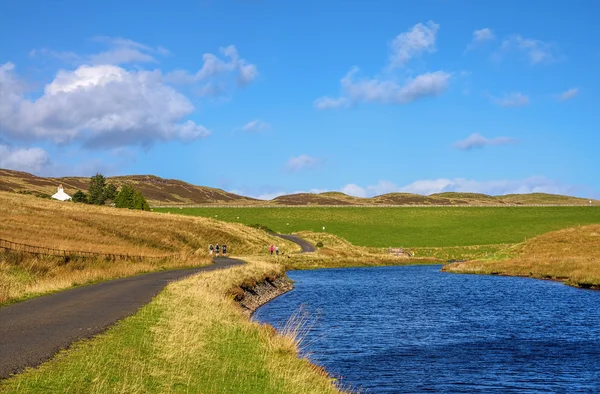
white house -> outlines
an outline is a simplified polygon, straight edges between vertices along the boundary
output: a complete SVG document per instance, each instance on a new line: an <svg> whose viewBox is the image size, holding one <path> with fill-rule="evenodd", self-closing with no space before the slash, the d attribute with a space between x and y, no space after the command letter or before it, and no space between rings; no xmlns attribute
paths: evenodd
<svg viewBox="0 0 600 394"><path fill-rule="evenodd" d="M58 192L53 195L52 198L55 199L62 201L64 201L71 200L71 196L65 193L63 188L62 185L59 185L58 188Z"/></svg>

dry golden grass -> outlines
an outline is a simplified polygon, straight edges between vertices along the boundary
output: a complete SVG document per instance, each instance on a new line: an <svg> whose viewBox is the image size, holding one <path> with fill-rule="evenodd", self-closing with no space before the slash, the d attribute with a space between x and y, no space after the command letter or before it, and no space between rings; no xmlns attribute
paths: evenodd
<svg viewBox="0 0 600 394"><path fill-rule="evenodd" d="M318 247L316 253L298 254L290 256L284 256L279 260L288 269L308 269L375 266L429 264L441 261L433 257L420 257L396 256L389 253L387 248L380 248L357 246L350 243L342 238L332 234L303 231L295 234L315 245L322 243L324 247Z"/></svg>
<svg viewBox="0 0 600 394"><path fill-rule="evenodd" d="M275 240L264 232L238 224L227 223L205 218L137 211L40 199L31 196L0 192L0 238L23 243L61 249L107 253L145 255L159 256L199 250L206 251L209 243L226 243L232 253L261 254L266 252L266 245L270 245ZM282 250L296 250L296 246L291 243L278 241Z"/></svg>
<svg viewBox="0 0 600 394"><path fill-rule="evenodd" d="M515 252L518 256L502 260L483 260L452 264L443 268L446 272L491 274L525 276L547 279L563 280L572 285L589 288L600 288L600 225L589 225L570 228L552 232L533 238L516 247Z"/></svg>
<svg viewBox="0 0 600 394"><path fill-rule="evenodd" d="M218 272L208 272L171 284L149 304L134 316L121 322L104 334L90 341L84 341L38 369L28 371L0 384L0 391L24 393L41 392L78 392L95 393L116 392L139 393L189 392L210 393L339 393L332 379L320 368L299 357L299 330L293 327L284 335L279 334L270 326L249 321L231 297L231 289L250 279L259 282L268 277L284 275L281 265L261 262L254 258L246 265Z"/></svg>
<svg viewBox="0 0 600 394"><path fill-rule="evenodd" d="M39 199L31 196L0 192L0 238L31 245L75 251L148 256L169 256L157 261L150 260L139 262L117 261L105 261L101 258L80 260L75 259L66 264L62 258L5 252L0 253L0 304L13 300L81 284L157 270L205 265L210 263L207 247L209 243L227 243L229 255L266 255L270 244L277 242L282 252L290 253L299 249L297 245L271 236L264 232L244 225L221 222L212 219L129 210Z"/></svg>

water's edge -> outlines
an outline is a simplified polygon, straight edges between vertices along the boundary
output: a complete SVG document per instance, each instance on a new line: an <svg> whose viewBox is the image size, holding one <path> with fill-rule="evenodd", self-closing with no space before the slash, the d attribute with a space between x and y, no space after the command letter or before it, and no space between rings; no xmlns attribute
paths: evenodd
<svg viewBox="0 0 600 394"><path fill-rule="evenodd" d="M238 302L238 303L246 315L250 318L255 311L261 306L278 297L292 290L293 286L292 282L285 273L283 276L279 277L272 281L267 280L266 278L264 282L258 284L251 289L244 289L242 298Z"/></svg>

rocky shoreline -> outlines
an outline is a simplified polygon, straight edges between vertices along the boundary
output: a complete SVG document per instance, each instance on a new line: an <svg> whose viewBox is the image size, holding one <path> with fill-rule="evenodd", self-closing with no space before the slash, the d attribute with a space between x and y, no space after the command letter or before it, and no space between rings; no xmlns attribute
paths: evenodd
<svg viewBox="0 0 600 394"><path fill-rule="evenodd" d="M238 299L238 303L246 315L249 317L261 306L281 295L293 290L293 286L292 281L285 275L271 281L267 279L263 282L258 284L250 289L243 289L243 296Z"/></svg>

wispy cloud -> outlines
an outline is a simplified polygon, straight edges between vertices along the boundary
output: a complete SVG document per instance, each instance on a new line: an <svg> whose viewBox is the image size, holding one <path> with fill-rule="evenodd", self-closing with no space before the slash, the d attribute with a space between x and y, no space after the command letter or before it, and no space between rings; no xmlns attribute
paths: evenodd
<svg viewBox="0 0 600 394"><path fill-rule="evenodd" d="M312 168L322 164L323 160L318 158L313 157L303 154L297 157L292 157L288 160L286 164L286 168L291 171L298 171L303 169Z"/></svg>
<svg viewBox="0 0 600 394"><path fill-rule="evenodd" d="M560 58L555 45L541 40L525 38L519 35L513 35L503 41L500 47L491 57L495 60L501 60L508 52L516 51L525 55L531 65L546 64L555 62L561 59Z"/></svg>
<svg viewBox="0 0 600 394"><path fill-rule="evenodd" d="M229 76L234 76L238 86L245 86L253 82L259 75L258 70L256 65L249 63L244 59L240 57L238 52L234 44L229 46L220 48L220 53L225 59L220 58L216 55L211 53L205 53L203 56L203 64L201 68L194 73L184 70L176 70L169 73L165 76L165 80L170 83L177 84L187 84L202 83L208 79L223 78Z"/></svg>
<svg viewBox="0 0 600 394"><path fill-rule="evenodd" d="M473 31L473 35L471 43L468 45L467 50L473 49L478 46L486 42L493 41L496 37L493 31L489 28L484 28L477 30Z"/></svg>
<svg viewBox="0 0 600 394"><path fill-rule="evenodd" d="M470 136L463 140L456 141L453 145L454 148L462 150L467 150L478 149L483 148L487 146L495 146L502 145L513 144L517 142L515 139L507 137L486 138L478 133L474 133L470 135Z"/></svg>
<svg viewBox="0 0 600 394"><path fill-rule="evenodd" d="M45 56L49 56L64 62L76 65L117 65L130 64L153 63L157 62L156 55L165 56L169 54L168 50L160 46L156 48L127 39L118 37L97 36L91 40L105 45L109 49L93 54L85 55L67 51L57 51L46 48L34 49L29 52L30 57Z"/></svg>
<svg viewBox="0 0 600 394"><path fill-rule="evenodd" d="M511 93L505 94L501 97L489 96L492 102L497 105L504 107L520 107L529 105L530 101L529 97L520 92L515 92Z"/></svg>
<svg viewBox="0 0 600 394"><path fill-rule="evenodd" d="M440 95L446 90L452 74L444 71L429 72L410 78L392 76L394 69L403 67L412 59L424 53L431 53L436 50L435 46L436 34L440 26L431 21L426 24L420 23L414 26L408 31L400 34L394 38L390 45L390 54L388 63L382 76L368 77L358 77L359 68L355 66L341 79L341 97L324 96L314 100L313 107L321 110L353 106L359 103L404 104L428 97L432 97Z"/></svg>
<svg viewBox="0 0 600 394"><path fill-rule="evenodd" d="M322 97L318 99L313 103L316 108L321 109L337 108L364 102L370 102L386 104L406 104L427 97L433 97L441 95L447 88L451 75L450 73L439 71L430 73L426 73L407 80L402 84L398 84L396 81L387 79L367 78L357 79L356 74L360 71L355 66L341 81L343 96L339 98Z"/></svg>
<svg viewBox="0 0 600 394"><path fill-rule="evenodd" d="M578 95L580 89L576 88L571 88L557 95L557 99L560 101L566 101L571 99Z"/></svg>
<svg viewBox="0 0 600 394"><path fill-rule="evenodd" d="M391 43L391 50L389 62L391 68L402 67L413 58L420 55L425 52L433 53L436 49L435 44L437 32L440 26L432 21L430 21L425 24L419 23L412 27L412 29L396 36Z"/></svg>
<svg viewBox="0 0 600 394"><path fill-rule="evenodd" d="M258 132L267 130L270 128L270 124L267 123L259 120L253 120L245 124L242 128L242 130L248 132Z"/></svg>
<svg viewBox="0 0 600 394"><path fill-rule="evenodd" d="M479 181L463 178L449 178L427 179L419 180L404 186L400 186L388 181L381 181L377 184L364 187L359 186L355 184L349 184L341 188L340 191L359 197L364 197L396 192L402 192L426 195L445 192L469 192L482 193L490 195L520 194L529 193L545 193L573 195L577 194L577 188L573 186L562 184L544 177L535 176L519 180L505 180Z"/></svg>

